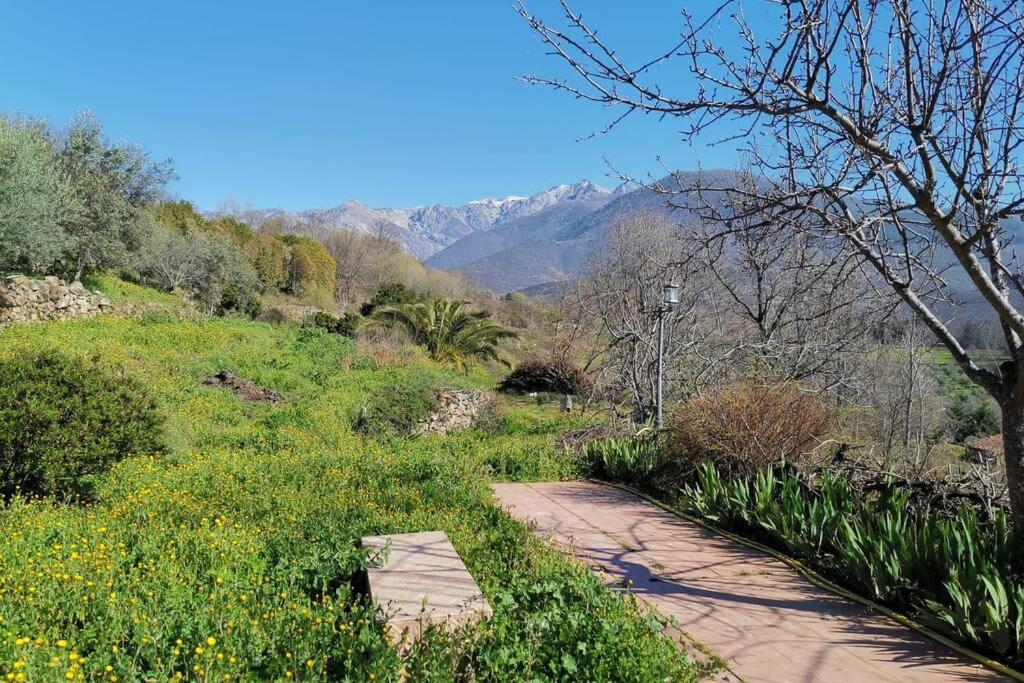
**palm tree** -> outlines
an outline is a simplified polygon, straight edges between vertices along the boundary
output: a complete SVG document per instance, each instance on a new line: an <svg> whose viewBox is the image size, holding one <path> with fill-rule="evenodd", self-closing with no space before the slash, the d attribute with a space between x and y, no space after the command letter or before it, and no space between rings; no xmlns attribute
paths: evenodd
<svg viewBox="0 0 1024 683"><path fill-rule="evenodd" d="M373 313L373 319L389 326L404 328L417 344L425 346L431 358L437 362L451 365L462 371L466 371L466 362L471 358L495 360L508 366L507 361L498 355L497 346L502 339L515 338L516 334L491 319L490 313L483 310L470 310L468 301L456 300L442 297L438 299L381 307Z"/></svg>

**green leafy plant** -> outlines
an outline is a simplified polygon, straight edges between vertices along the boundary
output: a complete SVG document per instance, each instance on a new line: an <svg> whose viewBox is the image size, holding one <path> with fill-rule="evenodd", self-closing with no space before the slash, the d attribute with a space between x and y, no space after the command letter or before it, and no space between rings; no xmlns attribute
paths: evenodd
<svg viewBox="0 0 1024 683"><path fill-rule="evenodd" d="M492 320L489 312L482 310L471 310L467 301L439 298L434 300L380 307L373 312L373 319L382 324L405 329L417 344L424 345L432 360L465 371L467 362L472 359L493 360L508 364L498 353L497 346L503 340L517 337L515 333Z"/></svg>
<svg viewBox="0 0 1024 683"><path fill-rule="evenodd" d="M324 311L317 311L309 322L314 326L325 330L331 333L351 338L355 336L355 333L361 322L360 316L345 312L341 317L336 317Z"/></svg>
<svg viewBox="0 0 1024 683"><path fill-rule="evenodd" d="M951 396L947 417L955 440L961 442L972 436L985 436L999 433L1001 427L999 410L993 399L984 394L982 390L974 388L956 393Z"/></svg>
<svg viewBox="0 0 1024 683"><path fill-rule="evenodd" d="M371 299L363 304L360 308L360 314L365 317L369 317L379 308L387 306L394 306L416 302L420 297L412 290L401 283L386 283L378 288Z"/></svg>
<svg viewBox="0 0 1024 683"><path fill-rule="evenodd" d="M419 422L438 406L435 392L437 388L432 377L424 375L413 375L400 378L393 384L372 393L361 408L354 426L363 433L373 437L403 436L412 434Z"/></svg>
<svg viewBox="0 0 1024 683"><path fill-rule="evenodd" d="M662 453L656 438L649 436L611 438L587 443L584 447L584 456L592 472L599 477L630 482L644 482L662 461Z"/></svg>
<svg viewBox="0 0 1024 683"><path fill-rule="evenodd" d="M865 497L842 475L827 472L813 482L800 473L765 471L749 477L723 478L711 462L702 465L693 482L682 489L676 500L682 507L721 526L755 537L806 561L872 599L910 610L932 626L1016 665L1024 661L1024 580L1012 570L1012 540L1006 515L1001 512L990 522L982 523L973 510L964 506L950 518L928 515L911 508L909 492L895 485Z"/></svg>
<svg viewBox="0 0 1024 683"><path fill-rule="evenodd" d="M81 490L84 478L101 473L113 464L131 454L152 455L163 451L162 420L153 402L139 384L130 378L110 371L95 362L73 358L54 351L21 352L0 361L0 494L9 495L19 492L28 494L61 495Z"/></svg>

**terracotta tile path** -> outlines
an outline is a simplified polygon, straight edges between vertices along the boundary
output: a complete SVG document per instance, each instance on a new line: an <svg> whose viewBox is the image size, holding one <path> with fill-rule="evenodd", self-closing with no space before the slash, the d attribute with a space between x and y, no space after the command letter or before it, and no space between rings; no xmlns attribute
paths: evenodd
<svg viewBox="0 0 1024 683"><path fill-rule="evenodd" d="M774 558L735 543L619 489L585 482L493 485L496 499L515 516L535 523L539 531L620 581L632 579L634 593L664 614L675 618L683 631L727 661L731 673L745 681L795 682L800 681L973 681L1004 680L1000 676L889 619L818 588Z"/></svg>

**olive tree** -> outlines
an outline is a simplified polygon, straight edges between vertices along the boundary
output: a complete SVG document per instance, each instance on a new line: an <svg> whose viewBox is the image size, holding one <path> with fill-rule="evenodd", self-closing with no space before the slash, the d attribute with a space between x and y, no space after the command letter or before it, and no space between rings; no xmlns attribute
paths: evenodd
<svg viewBox="0 0 1024 683"><path fill-rule="evenodd" d="M43 123L0 117L0 272L13 271L35 272L46 268L57 259L64 245L65 234L57 222L58 200L58 177L50 143Z"/></svg>
<svg viewBox="0 0 1024 683"><path fill-rule="evenodd" d="M153 163L142 149L132 144L112 144L104 135L100 124L90 113L78 115L58 144L56 159L61 184L59 222L67 237L65 248L65 271L77 280L88 270L123 266L130 252L138 248L143 235L144 207L154 202L173 175L169 162Z"/></svg>

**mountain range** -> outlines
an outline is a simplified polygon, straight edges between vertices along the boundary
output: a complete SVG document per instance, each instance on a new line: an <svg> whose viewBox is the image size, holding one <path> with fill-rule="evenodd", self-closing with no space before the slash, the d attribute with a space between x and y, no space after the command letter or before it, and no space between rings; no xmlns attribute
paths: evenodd
<svg viewBox="0 0 1024 683"><path fill-rule="evenodd" d="M287 228L300 227L317 235L340 229L387 235L401 242L405 249L435 268L464 272L471 280L500 294L568 279L578 274L587 256L598 249L609 227L621 217L642 212L668 212L664 198L645 188L622 186L612 191L586 180L572 184L562 184L531 196L512 196L472 201L459 206L433 205L405 209L373 208L353 200L335 207L294 212L271 208L249 212L249 220L256 223L277 219Z"/></svg>

